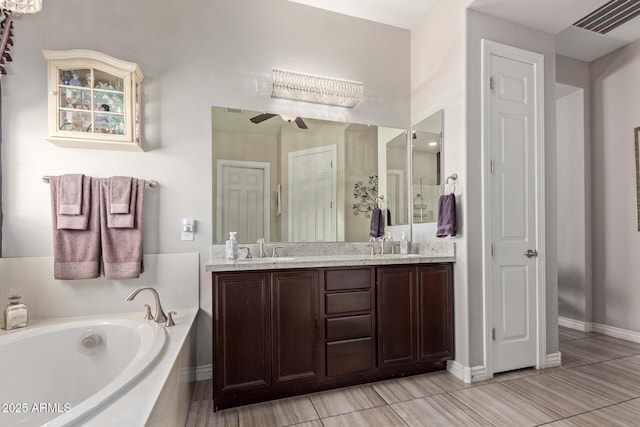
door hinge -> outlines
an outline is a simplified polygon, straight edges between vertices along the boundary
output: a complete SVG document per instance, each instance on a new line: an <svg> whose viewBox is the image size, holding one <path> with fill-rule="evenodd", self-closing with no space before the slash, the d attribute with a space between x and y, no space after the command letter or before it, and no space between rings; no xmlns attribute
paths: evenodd
<svg viewBox="0 0 640 427"><path fill-rule="evenodd" d="M493 175L495 167L495 163L493 159L491 159L490 162L490 171Z"/></svg>
<svg viewBox="0 0 640 427"><path fill-rule="evenodd" d="M495 341L496 339L496 332L495 328L492 328L492 340Z"/></svg>
<svg viewBox="0 0 640 427"><path fill-rule="evenodd" d="M491 256L495 256L495 244L493 243L491 243Z"/></svg>
<svg viewBox="0 0 640 427"><path fill-rule="evenodd" d="M333 207L333 203L331 201L330 203L330 209L334 208Z"/></svg>
<svg viewBox="0 0 640 427"><path fill-rule="evenodd" d="M489 85L491 90L495 89L494 88L494 78L492 75L489 80Z"/></svg>

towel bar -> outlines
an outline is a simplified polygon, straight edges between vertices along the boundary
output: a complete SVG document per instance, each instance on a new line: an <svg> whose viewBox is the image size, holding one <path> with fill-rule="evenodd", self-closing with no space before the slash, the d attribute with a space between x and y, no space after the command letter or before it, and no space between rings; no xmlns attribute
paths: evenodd
<svg viewBox="0 0 640 427"><path fill-rule="evenodd" d="M153 180L145 180L145 185L151 188L157 187L159 185L157 181ZM50 176L43 176L42 179L43 182L48 183L50 182Z"/></svg>

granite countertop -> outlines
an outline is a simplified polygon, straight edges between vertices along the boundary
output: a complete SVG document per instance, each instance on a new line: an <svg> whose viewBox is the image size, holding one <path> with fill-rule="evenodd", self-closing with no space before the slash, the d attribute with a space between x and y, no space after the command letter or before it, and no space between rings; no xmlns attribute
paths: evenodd
<svg viewBox="0 0 640 427"><path fill-rule="evenodd" d="M453 244L449 246L427 244L422 246L413 245L413 250L419 250L419 253L399 254L369 254L370 246L365 245L359 248L351 244L348 251L339 250L346 248L333 244L310 245L290 244L285 243L278 247L279 257L271 257L259 258L255 245L250 245L253 257L249 259L245 258L245 250L240 250L240 259L232 260L224 260L224 245L212 245L210 258L205 267L205 271L212 272L264 270L302 268L333 267L366 266L404 264L417 264L455 262L455 248Z"/></svg>

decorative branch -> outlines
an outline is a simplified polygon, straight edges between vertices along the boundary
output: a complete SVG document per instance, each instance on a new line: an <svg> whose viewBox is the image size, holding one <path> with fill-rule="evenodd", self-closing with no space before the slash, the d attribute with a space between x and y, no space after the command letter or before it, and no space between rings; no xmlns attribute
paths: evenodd
<svg viewBox="0 0 640 427"><path fill-rule="evenodd" d="M13 39L13 23L11 13L6 10L1 10L0 15L3 19L0 25L0 74L5 75L7 74L5 66L6 62L12 61L12 58L9 52L14 44Z"/></svg>
<svg viewBox="0 0 640 427"><path fill-rule="evenodd" d="M357 215L363 212L366 218L370 218L372 212L378 205L377 201L378 193L378 175L369 176L369 186L365 185L362 181L358 181L354 186L354 196L357 201L353 206L354 215Z"/></svg>

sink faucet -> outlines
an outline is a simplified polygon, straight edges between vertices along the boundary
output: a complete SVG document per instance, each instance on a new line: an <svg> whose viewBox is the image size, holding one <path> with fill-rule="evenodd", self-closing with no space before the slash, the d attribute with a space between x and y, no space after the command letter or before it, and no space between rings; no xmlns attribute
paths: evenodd
<svg viewBox="0 0 640 427"><path fill-rule="evenodd" d="M158 292L154 288L147 286L133 290L125 299L125 301L132 301L136 296L140 292L144 290L148 290L153 293L156 305L155 313L154 317L154 321L158 323L162 323L167 321L167 317L165 313L162 308L159 297Z"/></svg>
<svg viewBox="0 0 640 427"><path fill-rule="evenodd" d="M265 248L265 240L264 238L260 238L257 242L260 246L259 250L260 250L259 258L264 258L266 257Z"/></svg>

